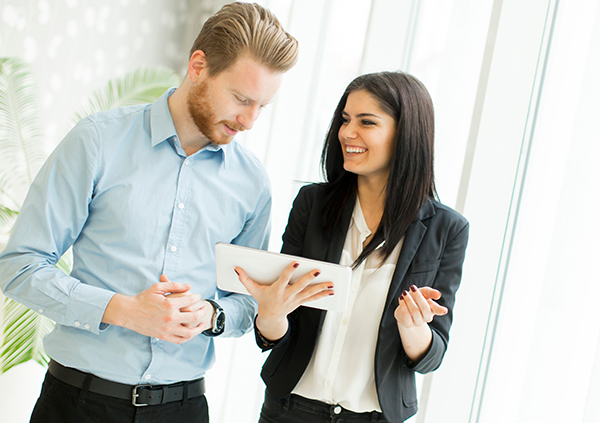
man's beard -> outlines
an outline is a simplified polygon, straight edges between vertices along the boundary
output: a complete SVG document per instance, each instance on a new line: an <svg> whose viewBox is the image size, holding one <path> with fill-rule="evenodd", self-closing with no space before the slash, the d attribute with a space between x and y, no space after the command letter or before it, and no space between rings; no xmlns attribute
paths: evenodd
<svg viewBox="0 0 600 423"><path fill-rule="evenodd" d="M217 131L222 125L226 125L233 129L241 132L245 129L239 124L231 121L224 120L216 123L216 116L211 106L207 96L208 88L208 81L205 81L200 84L192 87L189 92L187 99L188 110L194 122L202 134L211 142L218 145L227 144L234 138L223 131Z"/></svg>

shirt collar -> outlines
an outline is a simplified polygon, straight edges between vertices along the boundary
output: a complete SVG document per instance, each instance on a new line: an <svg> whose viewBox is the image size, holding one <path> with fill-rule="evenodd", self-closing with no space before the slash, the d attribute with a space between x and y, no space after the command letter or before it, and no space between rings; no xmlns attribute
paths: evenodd
<svg viewBox="0 0 600 423"><path fill-rule="evenodd" d="M177 89L175 87L167 90L151 107L150 127L152 147L153 147L164 141L176 136L176 132L170 111L168 105L168 99L173 92Z"/></svg>
<svg viewBox="0 0 600 423"><path fill-rule="evenodd" d="M151 107L151 117L150 121L151 141L153 147L173 137L175 149L185 154L180 144L168 105L168 99L174 92L178 88L174 87L167 90ZM227 148L222 147L226 147L209 142L206 146L199 150L196 154L205 151L220 152L225 160Z"/></svg>
<svg viewBox="0 0 600 423"><path fill-rule="evenodd" d="M352 217L353 222L357 229L361 235L365 240L372 232L368 227L361 208L360 203L358 196L356 198L355 206ZM376 248L377 249L381 248L385 243L384 239Z"/></svg>
<svg viewBox="0 0 600 423"><path fill-rule="evenodd" d="M370 236L371 232L368 227L361 208L359 200L357 196L353 213L352 218L354 224L360 233L366 237Z"/></svg>

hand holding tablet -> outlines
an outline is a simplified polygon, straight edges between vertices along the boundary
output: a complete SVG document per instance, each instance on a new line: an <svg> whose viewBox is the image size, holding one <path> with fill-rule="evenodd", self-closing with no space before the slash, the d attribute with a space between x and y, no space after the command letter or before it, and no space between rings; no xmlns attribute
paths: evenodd
<svg viewBox="0 0 600 423"><path fill-rule="evenodd" d="M302 280L301 284L307 282L309 287L322 282L331 282L334 287L335 295L330 295L301 304L310 307L329 310L342 311L346 308L352 272L350 267L321 261L308 259L301 257L275 253L257 249L222 243L218 243L215 248L217 271L217 285L219 289L238 293L249 294L248 290L244 287L235 271L235 267L243 268L242 277L246 276L259 284L270 285L277 281L288 269L289 284L293 284L312 271L310 276ZM295 270L289 266L293 263L299 263ZM315 277L314 270L319 270L319 274ZM306 292L310 294L311 289L307 288Z"/></svg>

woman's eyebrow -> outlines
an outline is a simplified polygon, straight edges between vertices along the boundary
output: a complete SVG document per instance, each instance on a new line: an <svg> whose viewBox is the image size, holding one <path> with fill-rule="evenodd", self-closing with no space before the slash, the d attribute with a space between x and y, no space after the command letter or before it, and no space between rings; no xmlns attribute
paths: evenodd
<svg viewBox="0 0 600 423"><path fill-rule="evenodd" d="M360 113L355 116L359 118L366 117L372 117L381 118L381 116L377 115L377 114L365 112L366 113ZM350 116L349 115L346 111L342 111L342 115L346 116Z"/></svg>

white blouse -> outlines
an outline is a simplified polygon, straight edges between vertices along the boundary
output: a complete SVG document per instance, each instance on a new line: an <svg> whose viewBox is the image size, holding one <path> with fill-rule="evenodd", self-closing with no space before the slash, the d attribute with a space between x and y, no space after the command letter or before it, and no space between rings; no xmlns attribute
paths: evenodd
<svg viewBox="0 0 600 423"><path fill-rule="evenodd" d="M347 409L356 412L382 411L378 399L374 377L374 361L378 330L389 288L399 254L403 243L403 238L385 262L380 266L381 260L377 251L371 254L353 271L347 309L343 312L328 311L312 357L303 375L293 391L297 395L331 404L338 404ZM340 264L350 266L363 250L363 242L371 233L367 226L358 198L357 199L341 257Z"/></svg>

